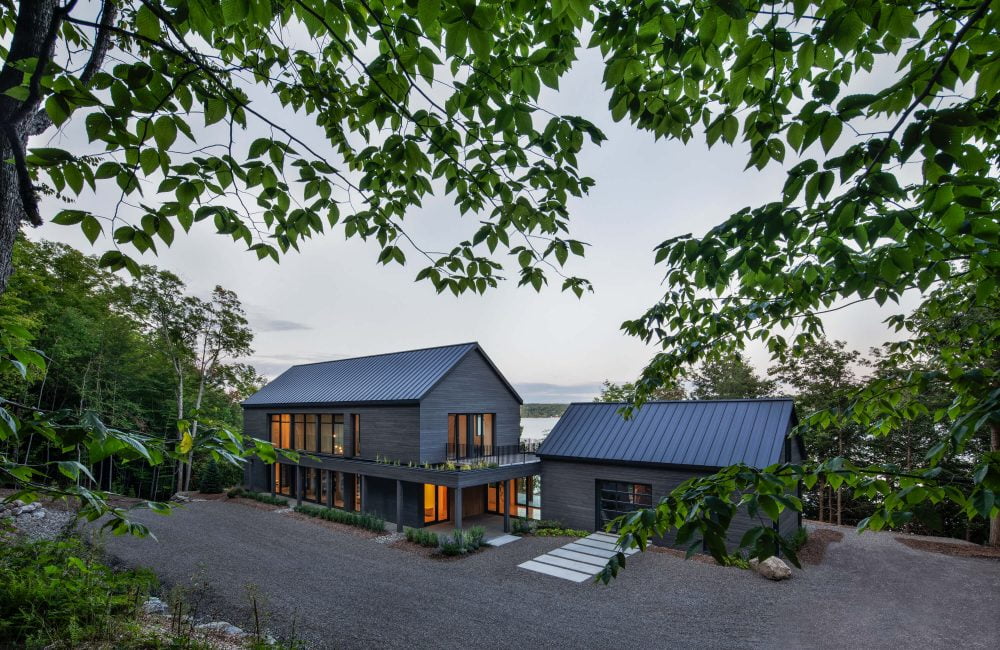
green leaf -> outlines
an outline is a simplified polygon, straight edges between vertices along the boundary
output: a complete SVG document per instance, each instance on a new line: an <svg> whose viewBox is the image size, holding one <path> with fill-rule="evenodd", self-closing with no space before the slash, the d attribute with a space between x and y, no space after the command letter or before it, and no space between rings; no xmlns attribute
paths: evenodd
<svg viewBox="0 0 1000 650"><path fill-rule="evenodd" d="M159 116L154 123L153 130L154 138L158 147L163 150L169 149L176 139L177 135L177 128L172 117L168 116Z"/></svg>
<svg viewBox="0 0 1000 650"><path fill-rule="evenodd" d="M234 25L244 20L249 16L250 8L249 0L222 0L221 4L222 14L225 26L229 26Z"/></svg>
<svg viewBox="0 0 1000 650"><path fill-rule="evenodd" d="M93 215L87 215L82 219L81 228L88 241L93 245L96 241L97 237L101 234L103 229L99 221Z"/></svg>
<svg viewBox="0 0 1000 650"><path fill-rule="evenodd" d="M831 115L826 118L820 137L820 140L824 151L828 153L836 143L841 134L843 125L840 119Z"/></svg>

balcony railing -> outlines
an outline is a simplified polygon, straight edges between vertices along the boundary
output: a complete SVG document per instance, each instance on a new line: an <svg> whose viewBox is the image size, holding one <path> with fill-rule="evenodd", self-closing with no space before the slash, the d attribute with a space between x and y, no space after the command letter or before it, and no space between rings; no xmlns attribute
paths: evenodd
<svg viewBox="0 0 1000 650"><path fill-rule="evenodd" d="M529 462L536 460L535 453L541 444L537 442L522 442L515 445L501 445L497 446L460 444L452 443L447 444L447 460L463 463L476 463L506 465Z"/></svg>

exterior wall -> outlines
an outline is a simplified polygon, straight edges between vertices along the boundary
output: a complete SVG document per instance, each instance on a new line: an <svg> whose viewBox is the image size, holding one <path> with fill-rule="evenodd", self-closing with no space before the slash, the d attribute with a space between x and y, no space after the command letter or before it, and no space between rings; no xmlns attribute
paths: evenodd
<svg viewBox="0 0 1000 650"><path fill-rule="evenodd" d="M388 521L396 522L396 481L374 477L366 477L366 496L365 511L377 514ZM418 527L423 527L422 506L423 487L421 483L403 482L403 526Z"/></svg>
<svg viewBox="0 0 1000 650"><path fill-rule="evenodd" d="M360 414L361 430L361 453L358 458L374 460L377 455L404 462L418 462L420 451L420 407L413 406L352 407L244 407L244 432L248 435L265 440L269 440L268 415L272 413L339 413L344 415L345 455L353 451L353 432L351 428L350 414Z"/></svg>
<svg viewBox="0 0 1000 650"><path fill-rule="evenodd" d="M801 525L801 513L786 510L781 513L779 521L779 533L785 538L790 539L796 534ZM799 463L803 460L800 450L799 441L795 438L788 438L786 444L784 460L791 463ZM801 484L798 490L798 495L801 499Z"/></svg>
<svg viewBox="0 0 1000 650"><path fill-rule="evenodd" d="M597 480L603 480L650 484L652 488L652 499L654 505L682 482L698 475L696 471L683 471L648 467L560 461L543 458L541 463L542 489L542 519L556 519L572 529L595 530L597 526ZM730 547L735 548L743 534L750 528L759 524L758 520L750 518L745 512L738 512L731 522L728 537ZM671 545L673 536L653 541L661 545Z"/></svg>
<svg viewBox="0 0 1000 650"><path fill-rule="evenodd" d="M420 462L437 463L446 461L447 451L448 413L495 413L494 434L496 446L518 445L520 437L520 405L515 397L478 351L473 351L466 355L437 386L425 396L420 405Z"/></svg>

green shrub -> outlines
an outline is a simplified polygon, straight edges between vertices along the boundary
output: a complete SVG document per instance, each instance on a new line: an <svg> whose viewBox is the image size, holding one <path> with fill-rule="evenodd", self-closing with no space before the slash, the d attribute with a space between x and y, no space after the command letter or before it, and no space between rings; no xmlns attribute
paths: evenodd
<svg viewBox="0 0 1000 650"><path fill-rule="evenodd" d="M436 548L440 545L438 534L425 529L421 529L406 527L404 530L407 540L425 547Z"/></svg>
<svg viewBox="0 0 1000 650"><path fill-rule="evenodd" d="M6 546L0 554L0 645L7 647L115 647L126 633L139 634L134 624L138 608L156 585L156 578L146 570L116 571L97 561L95 553L76 538L57 542L46 541Z"/></svg>
<svg viewBox="0 0 1000 650"><path fill-rule="evenodd" d="M447 556L453 556L462 555L476 551L483 545L485 534L485 529L479 526L475 526L466 531L459 529L455 529L450 536L440 536L440 548L442 553Z"/></svg>
<svg viewBox="0 0 1000 650"><path fill-rule="evenodd" d="M217 462L212 458L206 465L201 477L199 488L200 492L206 494L219 494L223 492L223 488L222 479Z"/></svg>
<svg viewBox="0 0 1000 650"><path fill-rule="evenodd" d="M327 520L377 532L385 532L385 520L375 514L369 513L357 513L338 509L306 504L295 507L295 511L314 517Z"/></svg>
<svg viewBox="0 0 1000 650"><path fill-rule="evenodd" d="M270 505L287 506L288 504L287 500L281 497L273 496L267 493L261 493L245 490L236 496L240 496Z"/></svg>
<svg viewBox="0 0 1000 650"><path fill-rule="evenodd" d="M537 521L535 525L536 530L541 529L564 529L565 527L563 523L557 520L542 519Z"/></svg>
<svg viewBox="0 0 1000 650"><path fill-rule="evenodd" d="M792 548L796 551L800 550L808 541L808 531L804 526L800 526L790 541Z"/></svg>
<svg viewBox="0 0 1000 650"><path fill-rule="evenodd" d="M545 528L543 529L535 529L533 533L536 536L547 537L566 536L582 538L591 534L587 531L575 529L557 528Z"/></svg>
<svg viewBox="0 0 1000 650"><path fill-rule="evenodd" d="M230 488L227 492L227 498L235 498L245 496L245 490L241 487L236 487Z"/></svg>
<svg viewBox="0 0 1000 650"><path fill-rule="evenodd" d="M534 530L534 526L529 520L518 518L511 518L511 533L517 535L529 534Z"/></svg>

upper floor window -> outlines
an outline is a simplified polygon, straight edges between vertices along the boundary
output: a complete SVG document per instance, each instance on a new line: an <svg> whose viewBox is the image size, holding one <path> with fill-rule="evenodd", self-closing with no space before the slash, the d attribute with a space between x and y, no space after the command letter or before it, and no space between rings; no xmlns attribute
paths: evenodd
<svg viewBox="0 0 1000 650"><path fill-rule="evenodd" d="M343 455L344 418L343 414L291 414L270 414L270 429L271 441L276 447L337 455Z"/></svg>
<svg viewBox="0 0 1000 650"><path fill-rule="evenodd" d="M352 421L352 425L354 445L354 455L357 456L361 454L361 420L359 414L351 414Z"/></svg>
<svg viewBox="0 0 1000 650"><path fill-rule="evenodd" d="M448 414L448 458L464 458L496 454L494 435L494 414Z"/></svg>

